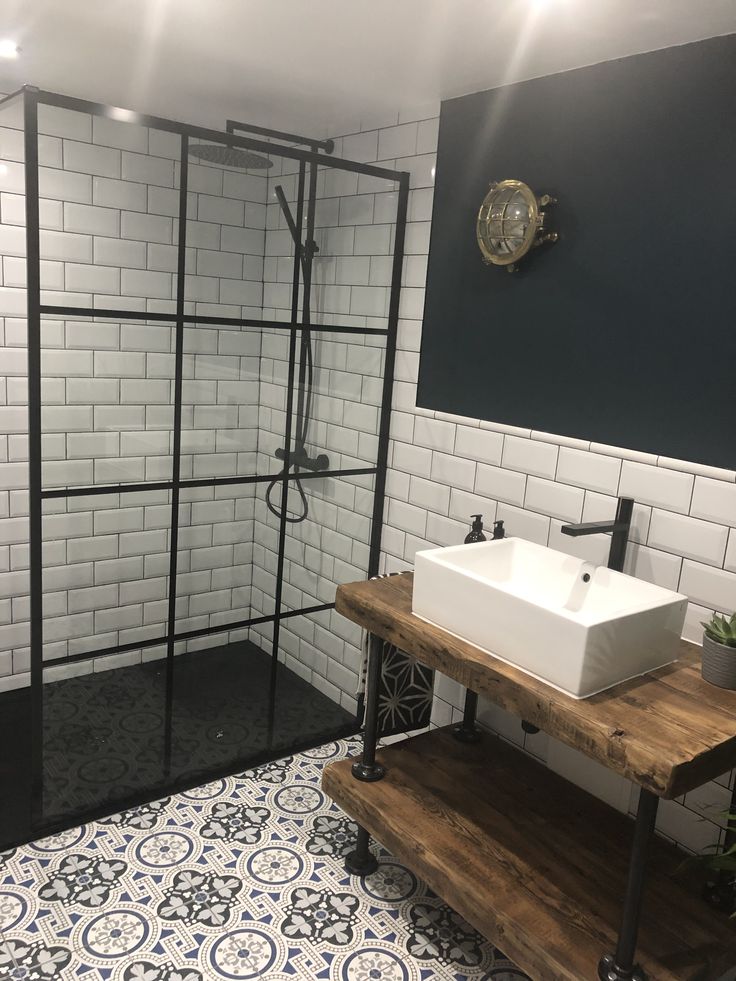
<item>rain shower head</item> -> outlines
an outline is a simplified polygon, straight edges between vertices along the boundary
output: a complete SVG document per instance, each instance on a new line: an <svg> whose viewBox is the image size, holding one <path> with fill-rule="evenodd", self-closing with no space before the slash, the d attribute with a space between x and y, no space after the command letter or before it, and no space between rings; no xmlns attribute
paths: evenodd
<svg viewBox="0 0 736 981"><path fill-rule="evenodd" d="M274 163L268 158L243 149L213 144L199 144L188 147L190 155L205 161L239 169L270 169Z"/></svg>

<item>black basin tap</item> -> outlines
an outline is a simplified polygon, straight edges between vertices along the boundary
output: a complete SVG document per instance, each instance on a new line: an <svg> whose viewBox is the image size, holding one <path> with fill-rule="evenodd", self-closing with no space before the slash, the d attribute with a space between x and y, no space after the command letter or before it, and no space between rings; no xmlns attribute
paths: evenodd
<svg viewBox="0 0 736 981"><path fill-rule="evenodd" d="M602 533L612 533L612 538L608 561L608 568L619 572L623 571L626 549L629 537L634 503L633 499L623 497L618 499L616 515L613 521L593 522L586 522L561 526L561 530L563 534L576 537Z"/></svg>

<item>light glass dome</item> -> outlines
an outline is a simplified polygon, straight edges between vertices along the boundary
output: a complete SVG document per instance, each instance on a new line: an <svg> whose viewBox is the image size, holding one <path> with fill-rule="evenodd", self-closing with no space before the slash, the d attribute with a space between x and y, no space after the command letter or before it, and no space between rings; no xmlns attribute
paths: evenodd
<svg viewBox="0 0 736 981"><path fill-rule="evenodd" d="M543 228L544 217L538 205L550 203L552 199L545 195L539 201L527 185L517 180L506 180L492 184L481 205L478 215L476 227L477 242L486 263L507 266L512 271L515 263L540 241L552 241L557 237L549 234L541 238L537 237Z"/></svg>

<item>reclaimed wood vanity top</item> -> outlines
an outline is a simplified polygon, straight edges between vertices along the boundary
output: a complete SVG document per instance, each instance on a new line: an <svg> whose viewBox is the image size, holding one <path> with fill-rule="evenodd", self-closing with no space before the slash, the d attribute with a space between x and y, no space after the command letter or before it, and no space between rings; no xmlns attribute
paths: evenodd
<svg viewBox="0 0 736 981"><path fill-rule="evenodd" d="M580 701L576 700L441 629L428 624L412 614L412 573L400 575L343 585L337 589L336 608L345 617L410 654L424 664L444 674L621 775L664 798L677 797L736 767L736 692L719 689L701 680L699 647L682 640L679 661Z"/></svg>

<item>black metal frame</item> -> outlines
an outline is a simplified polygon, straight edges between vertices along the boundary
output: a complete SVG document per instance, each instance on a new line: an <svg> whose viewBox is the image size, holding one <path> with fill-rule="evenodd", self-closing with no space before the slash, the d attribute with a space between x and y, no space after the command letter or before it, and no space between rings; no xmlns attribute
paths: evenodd
<svg viewBox="0 0 736 981"><path fill-rule="evenodd" d="M31 826L37 830L43 827L43 671L48 667L166 644L168 729L170 733L174 646L176 642L266 623L274 623L271 702L274 706L280 620L331 609L331 603L287 611L281 611L287 504L290 483L298 477L290 472L295 365L298 336L308 324L309 317L299 316L300 262L295 254L291 318L287 322L185 314L185 275L188 142L192 138L292 159L299 162L300 183L297 228L300 235L303 221L305 172L310 167L309 193L306 207L309 236L313 227L317 167L327 167L378 177L399 184L387 329L341 325L318 325L320 334L386 335L385 364L376 466L314 472L299 471L298 479L375 475L374 504L367 576L378 573L397 327L410 175L381 166L325 156L332 151L331 141L319 141L228 120L226 133L25 86L2 102L21 97L24 109L27 271L29 460L32 770ZM38 105L59 107L177 134L181 137L180 201L176 309L172 314L41 303L40 282L38 124ZM175 331L174 441L172 479L138 483L42 489L40 315L168 323ZM43 659L42 507L45 499L163 490L171 490L171 518L168 622L166 635L60 658ZM189 479L180 477L183 336L186 325L274 328L290 332L290 351L283 469L275 474ZM175 622L179 496L182 488L264 483L276 478L282 483L282 517L280 525L276 594L273 613L200 629L176 633ZM234 133L236 129L305 145L308 149L274 143Z"/></svg>
<svg viewBox="0 0 736 981"><path fill-rule="evenodd" d="M615 953L604 953L598 965L598 981L649 981L648 976L634 960L640 919L648 853L655 826L659 800L658 796L642 787L640 791L620 927ZM366 690L366 715L361 758L354 761L351 768L353 779L369 782L380 780L386 775L386 768L375 760L378 737L379 686L384 646L383 640L372 633L369 638L369 660ZM354 849L345 856L345 869L349 874L364 877L376 871L379 863L370 848L370 832L360 824L357 829ZM457 726L455 736L466 742L475 742L473 725L475 705L466 701L466 711L469 715L467 730ZM736 785L733 794L736 800Z"/></svg>
<svg viewBox="0 0 736 981"><path fill-rule="evenodd" d="M376 761L376 751L379 734L379 700L384 648L384 641L376 635L370 634L368 640L368 649L369 655L365 697L365 711L362 758L353 762L351 769L354 778L364 782L373 782L383 779L386 772L385 767ZM370 834L364 827L358 826L355 848L345 856L345 869L350 875L367 876L376 871L379 863L370 849Z"/></svg>
<svg viewBox="0 0 736 981"><path fill-rule="evenodd" d="M642 902L647 859L650 842L654 832L659 801L658 796L642 787L640 791L621 923L615 954L604 954L599 963L598 974L600 981L647 981L648 975L634 962Z"/></svg>
<svg viewBox="0 0 736 981"><path fill-rule="evenodd" d="M334 139L317 140L287 132L270 129L255 125L228 119L225 124L227 133L244 132L267 136L270 139L276 139L288 143L307 146L314 151L322 150L330 155L334 150Z"/></svg>

